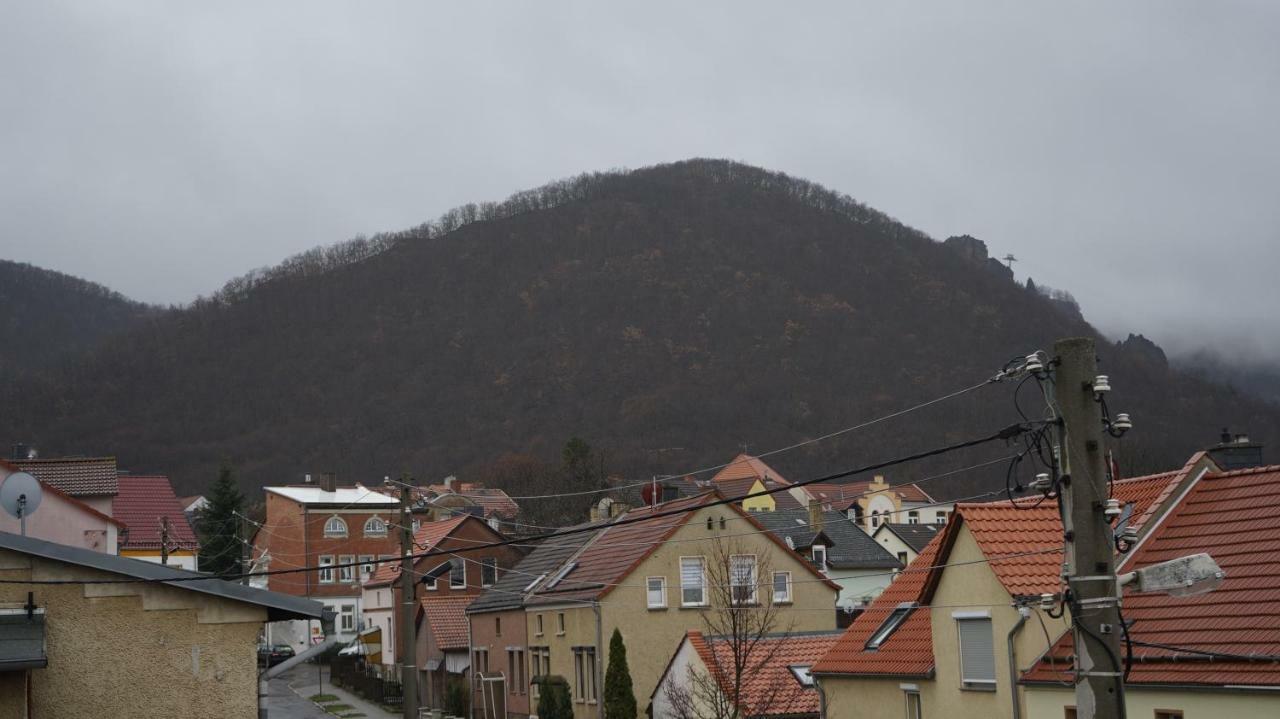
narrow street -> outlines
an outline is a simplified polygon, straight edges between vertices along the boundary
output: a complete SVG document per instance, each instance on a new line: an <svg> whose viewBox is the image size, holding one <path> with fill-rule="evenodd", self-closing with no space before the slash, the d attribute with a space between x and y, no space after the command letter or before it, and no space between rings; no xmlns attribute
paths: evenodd
<svg viewBox="0 0 1280 719"><path fill-rule="evenodd" d="M297 684L301 686L309 686L315 684L316 666L311 664L303 664L272 680L269 687L268 714L269 719L320 719L331 718L330 714L322 710L310 701L292 690L289 684Z"/></svg>

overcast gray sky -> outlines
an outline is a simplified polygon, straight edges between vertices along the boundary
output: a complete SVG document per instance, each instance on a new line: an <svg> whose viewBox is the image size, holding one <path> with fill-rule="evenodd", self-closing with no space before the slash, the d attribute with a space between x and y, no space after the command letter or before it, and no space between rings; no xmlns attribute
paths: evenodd
<svg viewBox="0 0 1280 719"><path fill-rule="evenodd" d="M492 199L580 171L644 165L702 155L735 159L822 182L940 238L967 232L1019 257L1016 274L1073 291L1094 323L1111 334L1142 330L1169 348L1208 340L1246 342L1245 350L1280 358L1280 48L1280 2L1258 1L795 3L444 3L8 2L0 15L0 256L72 273L150 302L183 302L218 288L226 279L316 245L417 224L461 203Z"/></svg>

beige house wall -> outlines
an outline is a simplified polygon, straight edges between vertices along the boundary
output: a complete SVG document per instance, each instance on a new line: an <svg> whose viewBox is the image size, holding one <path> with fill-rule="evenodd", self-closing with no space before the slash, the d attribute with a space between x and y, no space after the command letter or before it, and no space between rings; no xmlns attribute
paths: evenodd
<svg viewBox="0 0 1280 719"><path fill-rule="evenodd" d="M962 525L946 563L955 565L944 570L932 600L932 637L936 668L934 683L936 702L949 708L950 716L959 718L986 719L994 717L1013 717L1006 637L1020 616L1011 605L1012 599L989 566L967 527ZM954 615L959 612L989 612L992 624L996 682L994 690L967 689L962 686L957 621ZM1015 640L1018 670L1027 669L1046 649L1045 633L1035 615L1039 614L1050 637L1055 640L1070 627L1066 617L1054 619L1033 608L1032 614Z"/></svg>
<svg viewBox="0 0 1280 719"><path fill-rule="evenodd" d="M1280 692L1217 691L1207 692L1152 690L1130 686L1126 688L1126 702L1127 716L1137 719L1148 719L1155 716L1156 709L1181 711L1186 719L1222 718L1239 719L1273 719L1280 715ZM1033 686L1025 688L1027 713L1025 719L1064 719L1066 706L1075 706L1074 693L1068 690L1049 687Z"/></svg>
<svg viewBox="0 0 1280 719"><path fill-rule="evenodd" d="M256 639L267 614L263 608L163 585L122 584L118 585L0 585L0 601L11 606L25 601L27 591L33 591L35 602L46 610L47 668L32 670L32 715L70 719L111 716L243 717L256 717ZM11 579L98 579L119 577L93 570L0 550L0 577ZM0 718L23 716L22 672L0 678Z"/></svg>
<svg viewBox="0 0 1280 719"><path fill-rule="evenodd" d="M938 705L932 681L907 678L868 679L831 676L821 676L818 681L824 701L828 719L865 719L871 717L889 717L899 719L906 717L906 692L908 688L920 694L923 718L930 719L953 716L953 708Z"/></svg>
<svg viewBox="0 0 1280 719"><path fill-rule="evenodd" d="M763 592L768 591L769 571L791 571L793 603L780 610L780 620L774 632L834 630L837 589L823 582L811 572L807 562L760 533L758 527L727 507L708 507L692 513L688 521L650 555L601 600L601 647L596 648L601 677L607 665L608 642L615 627L622 632L638 708L643 712L667 664L688 630L706 631L701 615L709 609L680 608L679 561L682 556L705 556L710 564L716 551L712 539L722 536L726 547L757 556ZM559 609L527 608L529 646L550 646L552 671L575 683L573 646L596 646L596 619L590 605L566 605ZM667 608L648 610L644 581L651 576L665 576L667 583ZM596 717L596 705L575 704L575 719ZM565 613L566 631L563 636L556 635L556 614ZM544 636L536 636L536 614L544 615ZM712 518L712 529L707 530L707 517ZM610 542L607 532L598 542ZM720 518L725 519L725 528L720 530Z"/></svg>

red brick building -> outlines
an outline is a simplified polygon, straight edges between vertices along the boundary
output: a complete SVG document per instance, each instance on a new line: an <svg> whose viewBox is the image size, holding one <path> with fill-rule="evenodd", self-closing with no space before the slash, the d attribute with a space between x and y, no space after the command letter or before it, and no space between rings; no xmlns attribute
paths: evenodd
<svg viewBox="0 0 1280 719"><path fill-rule="evenodd" d="M277 571L306 567L316 568L308 571L267 576L266 589L316 599L337 613L336 628L340 636L353 639L362 624L362 583L375 571L375 560L396 557L400 550L395 525L398 520L399 499L357 484L353 487L337 487L332 475L323 476L320 483L266 488L266 518L254 538L253 554L257 570ZM287 635L298 633L296 629L275 639L299 643L307 638Z"/></svg>
<svg viewBox="0 0 1280 719"><path fill-rule="evenodd" d="M415 553L439 553L415 561L415 588L418 598L416 664L420 671L419 682L420 706L442 708L446 681L467 681L469 658L466 638L468 623L465 611L471 600L482 591L497 584L505 572L521 561L524 552L514 546L474 548L506 539L482 519L470 514L440 521L422 523L415 535ZM399 566L389 563L380 566L363 588L372 623L383 630L383 663L399 662L401 648L396 645L399 598Z"/></svg>

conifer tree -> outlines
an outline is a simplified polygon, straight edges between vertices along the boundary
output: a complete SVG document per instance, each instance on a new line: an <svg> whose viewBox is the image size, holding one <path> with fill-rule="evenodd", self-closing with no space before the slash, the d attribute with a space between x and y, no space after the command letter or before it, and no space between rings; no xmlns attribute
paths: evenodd
<svg viewBox="0 0 1280 719"><path fill-rule="evenodd" d="M626 648L620 631L615 628L611 637L608 662L604 685L604 719L637 719L637 706L627 660Z"/></svg>
<svg viewBox="0 0 1280 719"><path fill-rule="evenodd" d="M221 575L235 575L241 572L242 540L243 523L239 515L243 514L244 496L239 490L230 464L224 463L207 497L208 505L198 512L196 523L200 541L199 570Z"/></svg>

